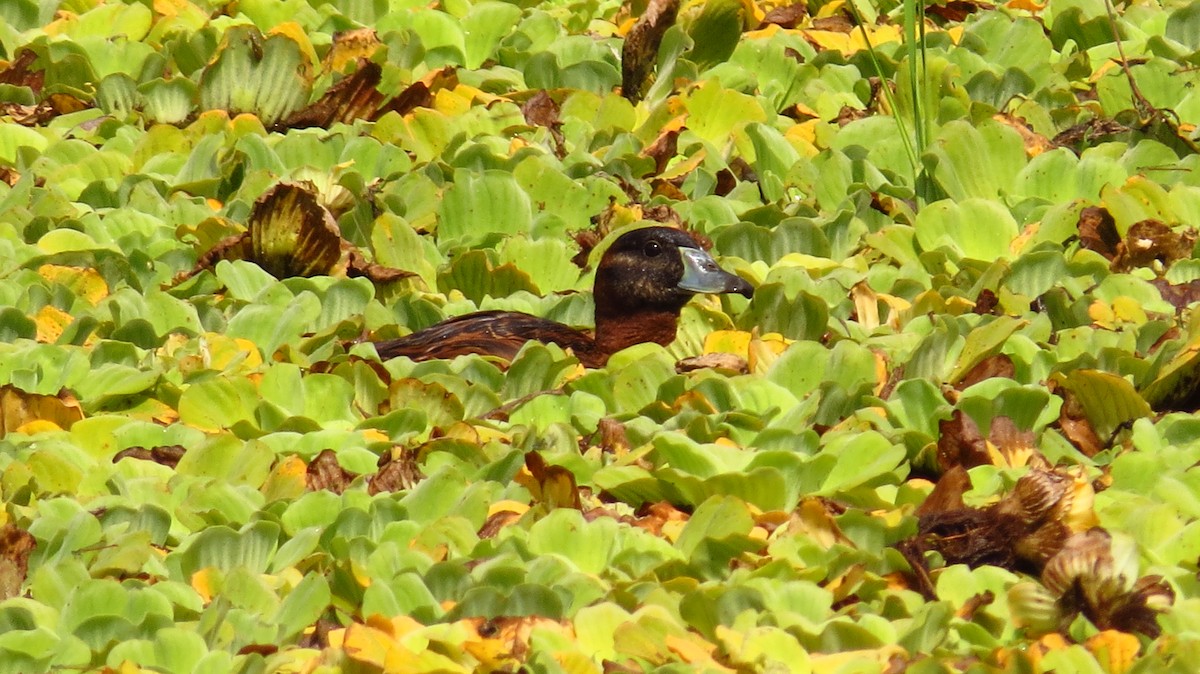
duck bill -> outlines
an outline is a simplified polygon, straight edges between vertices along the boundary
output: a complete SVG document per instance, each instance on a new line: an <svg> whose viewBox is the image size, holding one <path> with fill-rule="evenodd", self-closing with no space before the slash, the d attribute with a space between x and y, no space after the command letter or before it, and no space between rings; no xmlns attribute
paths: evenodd
<svg viewBox="0 0 1200 674"><path fill-rule="evenodd" d="M685 272L676 286L680 289L696 293L737 293L749 298L753 296L753 287L745 280L722 269L708 253L700 249L690 248L679 248Z"/></svg>

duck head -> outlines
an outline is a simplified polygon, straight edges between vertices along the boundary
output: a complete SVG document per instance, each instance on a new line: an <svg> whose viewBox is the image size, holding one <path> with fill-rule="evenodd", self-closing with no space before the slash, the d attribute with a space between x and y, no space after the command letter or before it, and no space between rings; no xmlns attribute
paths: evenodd
<svg viewBox="0 0 1200 674"><path fill-rule="evenodd" d="M596 332L596 342L600 350L610 354L637 343L649 341L665 345L674 340L679 315L684 305L697 293L738 293L748 298L753 296L753 288L747 281L722 269L691 235L679 229L655 226L633 230L618 237L604 253L597 269L594 288Z"/></svg>

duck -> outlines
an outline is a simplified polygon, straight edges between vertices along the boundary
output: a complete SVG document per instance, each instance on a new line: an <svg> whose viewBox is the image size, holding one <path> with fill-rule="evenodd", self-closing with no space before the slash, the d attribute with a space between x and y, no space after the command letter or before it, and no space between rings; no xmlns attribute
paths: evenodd
<svg viewBox="0 0 1200 674"><path fill-rule="evenodd" d="M681 310L697 293L736 293L752 299L754 288L748 281L721 268L689 232L669 226L648 226L625 231L614 240L601 257L594 279L594 330L590 333L546 319L519 312L488 310L458 316L400 338L375 343L377 354L385 360L403 356L415 360L447 359L466 354L496 356L510 362L529 340L552 343L571 351L585 368L603 368L612 354L636 344L651 342L666 346L674 341Z"/></svg>

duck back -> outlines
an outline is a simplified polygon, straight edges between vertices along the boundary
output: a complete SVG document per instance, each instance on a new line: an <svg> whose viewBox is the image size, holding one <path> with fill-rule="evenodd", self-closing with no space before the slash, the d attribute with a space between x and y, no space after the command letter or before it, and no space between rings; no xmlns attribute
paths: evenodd
<svg viewBox="0 0 1200 674"><path fill-rule="evenodd" d="M383 360L405 355L413 360L446 359L468 354L492 355L511 361L526 342L531 340L557 344L561 347L571 349L585 367L602 367L607 355L599 353L592 337L583 332L549 320L523 313L491 310L478 312L452 318L420 331L397 339L376 343L377 352Z"/></svg>

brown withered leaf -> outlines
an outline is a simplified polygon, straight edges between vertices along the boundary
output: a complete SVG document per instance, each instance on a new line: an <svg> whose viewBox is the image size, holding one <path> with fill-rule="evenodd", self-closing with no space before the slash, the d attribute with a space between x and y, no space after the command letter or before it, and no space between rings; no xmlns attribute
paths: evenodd
<svg viewBox="0 0 1200 674"><path fill-rule="evenodd" d="M939 436L937 448L937 459L940 469L944 472L956 466L969 468L992 463L985 439L975 421L960 410L955 410L951 418L939 421Z"/></svg>
<svg viewBox="0 0 1200 674"><path fill-rule="evenodd" d="M976 300L972 312L978 315L998 315L997 310L999 306L999 301L995 292L986 288L981 290Z"/></svg>
<svg viewBox="0 0 1200 674"><path fill-rule="evenodd" d="M280 183L257 200L248 223L251 260L277 278L331 274L344 270L342 259L342 240L339 228L329 212L321 205L312 191L298 184Z"/></svg>
<svg viewBox="0 0 1200 674"><path fill-rule="evenodd" d="M1003 455L1010 456L1022 450L1030 450L1036 447L1036 437L1032 430L1020 429L1010 417L1001 415L993 418L989 431L988 439Z"/></svg>
<svg viewBox="0 0 1200 674"><path fill-rule="evenodd" d="M331 449L324 449L308 464L306 474L306 486L311 491L330 491L337 494L343 493L357 475L342 468L338 461L336 452Z"/></svg>
<svg viewBox="0 0 1200 674"><path fill-rule="evenodd" d="M737 185L737 180L733 172L726 168L717 172L716 177L716 184L713 189L714 194L718 196L727 196Z"/></svg>
<svg viewBox="0 0 1200 674"><path fill-rule="evenodd" d="M846 11L842 11L826 17L814 18L812 22L812 30L846 33L850 33L856 28L856 24Z"/></svg>
<svg viewBox="0 0 1200 674"><path fill-rule="evenodd" d="M681 188L682 182L686 176L679 176L675 179L668 180L661 178L655 178L650 181L651 187L651 198L658 197L665 197L672 200L679 201L685 201L687 197Z"/></svg>
<svg viewBox="0 0 1200 674"><path fill-rule="evenodd" d="M1188 228L1178 233L1161 221L1149 219L1137 222L1131 225L1125 237L1116 247L1116 255L1110 264L1113 272L1126 272L1136 268L1151 267L1160 273L1178 260L1190 258L1197 239L1197 231L1193 228Z"/></svg>
<svg viewBox="0 0 1200 674"><path fill-rule="evenodd" d="M35 50L24 48L18 51L15 59L0 69L0 84L6 84L29 87L35 94L41 92L44 84L44 71L31 69L37 58Z"/></svg>
<svg viewBox="0 0 1200 674"><path fill-rule="evenodd" d="M26 424L37 421L50 422L63 429L68 429L77 421L83 419L83 414L80 404L72 394L64 390L57 395L46 395L26 392L11 384L0 386L0 437L16 431Z"/></svg>
<svg viewBox="0 0 1200 674"><path fill-rule="evenodd" d="M549 131L554 142L556 155L561 158L566 156L565 139L561 131L560 106L545 90L540 90L521 105L521 110L527 124L544 127Z"/></svg>
<svg viewBox="0 0 1200 674"><path fill-rule="evenodd" d="M481 539L493 538L498 534L506 527L515 523L521 519L522 514L511 510L499 510L488 517L483 525L477 534Z"/></svg>
<svg viewBox="0 0 1200 674"><path fill-rule="evenodd" d="M701 370L714 370L732 375L737 374L747 374L749 370L748 362L739 355L728 353L708 353L700 356L685 358L677 362L675 368L677 373L681 374Z"/></svg>
<svg viewBox="0 0 1200 674"><path fill-rule="evenodd" d="M844 106L840 109L835 121L839 127L845 126L851 123L872 116L872 111L865 109L857 108L849 106Z"/></svg>
<svg viewBox="0 0 1200 674"><path fill-rule="evenodd" d="M640 101L646 88L648 78L656 62L660 43L666 31L675 23L682 0L650 0L642 14L626 36L622 50L622 96L635 104Z"/></svg>
<svg viewBox="0 0 1200 674"><path fill-rule="evenodd" d="M432 107L434 94L443 89L452 89L458 86L457 70L451 66L446 66L428 73L420 80L411 84L407 88L383 105L370 117L371 121L376 121L388 112L396 112L400 115L404 115L419 107Z"/></svg>
<svg viewBox="0 0 1200 674"><path fill-rule="evenodd" d="M624 424L611 417L604 417L599 421L597 430L600 436L599 446L604 453L620 456L629 451L629 443Z"/></svg>
<svg viewBox="0 0 1200 674"><path fill-rule="evenodd" d="M1058 605L1062 614L1071 615L1082 612L1097 628L1141 633L1155 639L1161 632L1156 615L1174 602L1174 592L1160 576L1130 578L1125 576L1113 556L1111 536L1099 527L1070 536L1056 555L1047 563L1042 574L1042 582L1049 591L1058 597Z"/></svg>
<svg viewBox="0 0 1200 674"><path fill-rule="evenodd" d="M114 463L127 458L150 461L175 469L187 451L182 445L167 445L148 448L141 446L130 447L119 452L112 458Z"/></svg>
<svg viewBox="0 0 1200 674"><path fill-rule="evenodd" d="M1175 285L1164 278L1157 278L1149 281L1159 292L1162 298L1180 311L1186 309L1196 302L1200 300L1200 279L1196 279Z"/></svg>
<svg viewBox="0 0 1200 674"><path fill-rule="evenodd" d="M972 2L961 0L949 0L943 4L931 3L927 4L925 10L928 14L949 22L962 22L969 16L979 11L993 10L996 6L990 3Z"/></svg>
<svg viewBox="0 0 1200 674"><path fill-rule="evenodd" d="M386 266L366 259L359 249L351 247L347 250L347 257L348 261L346 271L347 278L366 278L376 284L386 284L410 278L414 278L417 274L396 268Z"/></svg>
<svg viewBox="0 0 1200 674"><path fill-rule="evenodd" d="M14 186L20 179L21 175L14 169L10 167L0 166L0 183L4 183L10 187Z"/></svg>
<svg viewBox="0 0 1200 674"><path fill-rule="evenodd" d="M565 507L580 510L582 505L575 477L571 471L562 466L547 464L538 452L533 451L525 453L525 467L532 479L526 479L522 473L514 479L529 490L534 500L551 509Z"/></svg>
<svg viewBox="0 0 1200 674"><path fill-rule="evenodd" d="M418 464L419 451L414 449L402 449L380 457L377 473L369 478L368 493L374 495L383 492L394 492L411 489L425 477Z"/></svg>
<svg viewBox="0 0 1200 674"><path fill-rule="evenodd" d="M1055 136L1051 141L1057 146L1070 148L1077 152L1118 135L1126 133L1130 130L1127 126L1110 119L1095 118L1066 129Z"/></svg>
<svg viewBox="0 0 1200 674"><path fill-rule="evenodd" d="M1081 247L1099 253L1111 261L1117 255L1117 247L1121 240L1112 216L1104 207L1090 206L1081 210L1077 226Z"/></svg>
<svg viewBox="0 0 1200 674"><path fill-rule="evenodd" d="M331 46L321 63L326 71L342 72L347 63L368 59L374 55L381 45L376 31L369 27L334 32Z"/></svg>
<svg viewBox="0 0 1200 674"><path fill-rule="evenodd" d="M655 163L654 175L659 175L666 169L669 163L677 154L677 143L681 128L668 128L663 131L654 141L640 152L641 156L653 159Z"/></svg>
<svg viewBox="0 0 1200 674"><path fill-rule="evenodd" d="M34 105L25 105L14 103L0 103L0 115L9 117L15 123L26 126L35 126L44 125L60 115L71 113L86 109L91 106L82 100L69 94L56 93L49 96L44 100Z"/></svg>
<svg viewBox="0 0 1200 674"><path fill-rule="evenodd" d="M1023 569L1037 572L1060 551L1069 533L1066 522L1074 496L1073 477L1050 470L1034 469L1021 478L1010 493L994 504L981 508L963 506L962 495L971 485L965 469L958 467L947 472L917 511L919 533L897 545L913 569L921 592L933 590L924 553L937 551L948 565L961 563L969 566L992 565L1012 570Z"/></svg>
<svg viewBox="0 0 1200 674"><path fill-rule="evenodd" d="M1080 452L1089 457L1094 456L1105 448L1105 442L1100 438L1086 415L1084 408L1072 391L1052 380L1048 385L1051 393L1059 396L1064 400L1060 408L1060 414L1056 424L1066 437Z"/></svg>
<svg viewBox="0 0 1200 674"><path fill-rule="evenodd" d="M786 29L793 29L799 26L808 15L807 7L804 2L797 3L773 8L765 14L757 29L760 30L765 28L769 25L776 25Z"/></svg>
<svg viewBox="0 0 1200 674"><path fill-rule="evenodd" d="M362 276L381 283L415 276L410 272L385 267L370 262L351 244L342 238L337 224L329 210L319 202L312 186L306 183L280 182L258 198L250 215L246 232L227 237L202 254L193 268L177 275L172 283L178 284L205 270L211 269L221 260L250 260L277 278L319 276Z"/></svg>
<svg viewBox="0 0 1200 674"><path fill-rule="evenodd" d="M331 609L312 626L312 630L305 630L297 643L300 648L308 648L320 650L329 646L329 632L343 627L337 620Z"/></svg>
<svg viewBox="0 0 1200 674"><path fill-rule="evenodd" d="M991 355L985 358L969 370L955 386L957 390L962 391L979 382L992 378L1003 378L1012 379L1015 374L1015 365L1011 358L1005 353Z"/></svg>
<svg viewBox="0 0 1200 674"><path fill-rule="evenodd" d="M367 119L373 115L384 97L377 89L382 77L382 66L360 57L356 70L326 90L320 99L297 111L277 125L280 129L317 127L328 129L334 122L349 123L357 119Z"/></svg>
<svg viewBox="0 0 1200 674"><path fill-rule="evenodd" d="M995 594L990 590L979 594L973 595L956 610L956 617L963 620L969 621L973 620L975 615L979 610L992 604L995 600Z"/></svg>
<svg viewBox="0 0 1200 674"><path fill-rule="evenodd" d="M19 596L27 576L29 556L36 546L36 540L30 533L8 522L0 528L0 601Z"/></svg>

